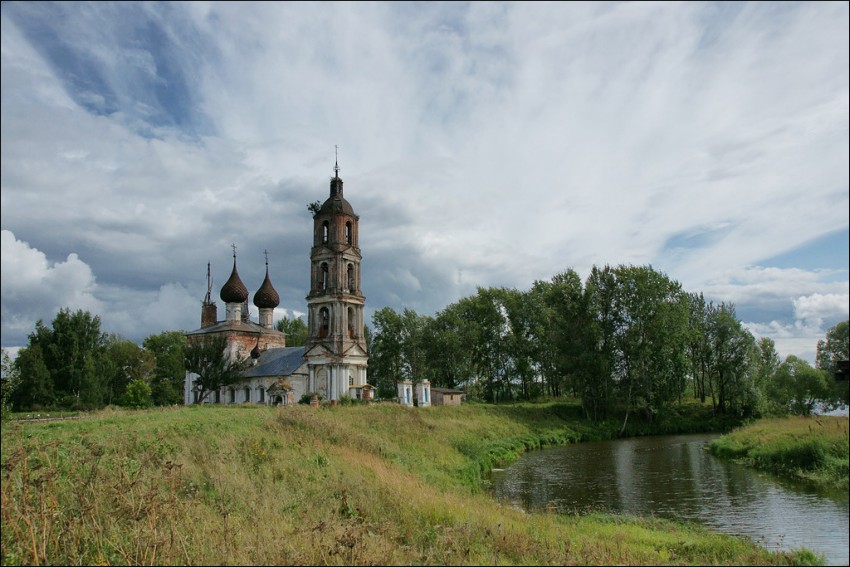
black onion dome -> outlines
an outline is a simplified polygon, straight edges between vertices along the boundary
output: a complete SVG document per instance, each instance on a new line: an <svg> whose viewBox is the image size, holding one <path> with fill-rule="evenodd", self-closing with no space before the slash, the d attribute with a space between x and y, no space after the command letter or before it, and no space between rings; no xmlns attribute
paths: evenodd
<svg viewBox="0 0 850 567"><path fill-rule="evenodd" d="M278 294L271 284L268 273L268 269L267 267L265 278L261 286L255 294L253 302L257 308L276 308L280 303L280 299Z"/></svg>
<svg viewBox="0 0 850 567"><path fill-rule="evenodd" d="M234 259L233 269L230 277L221 289L220 296L225 303L241 303L246 301L249 294L247 289L241 280L237 272L235 258Z"/></svg>

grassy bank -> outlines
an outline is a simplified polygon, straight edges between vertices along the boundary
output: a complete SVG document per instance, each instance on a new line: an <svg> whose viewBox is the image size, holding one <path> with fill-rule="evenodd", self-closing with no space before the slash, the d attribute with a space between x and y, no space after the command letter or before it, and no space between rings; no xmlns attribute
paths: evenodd
<svg viewBox="0 0 850 567"><path fill-rule="evenodd" d="M710 443L710 451L715 455L736 460L748 465L777 474L794 477L827 488L848 490L848 418L835 416L813 416L809 417L792 417L763 420L736 430Z"/></svg>
<svg viewBox="0 0 850 567"><path fill-rule="evenodd" d="M576 517L553 514L530 514L493 501L482 489L482 474L495 464L503 464L527 449L543 445L614 436L617 422L592 426L581 420L577 406L566 404L442 407L413 410L390 404L328 408L191 407L137 412L104 411L89 419L46 423L4 424L2 434L2 564L489 564L524 565L547 564L804 564L816 560L810 552L772 554L751 543L693 526L656 519L630 519L600 515ZM679 432L686 425L706 429L706 420L692 414L666 424L633 425L632 433Z"/></svg>

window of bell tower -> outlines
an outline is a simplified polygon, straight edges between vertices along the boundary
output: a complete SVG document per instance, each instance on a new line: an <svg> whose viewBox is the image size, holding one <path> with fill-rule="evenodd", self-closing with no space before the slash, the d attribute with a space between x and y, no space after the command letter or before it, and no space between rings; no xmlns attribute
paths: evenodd
<svg viewBox="0 0 850 567"><path fill-rule="evenodd" d="M352 224L349 220L345 226L345 240L346 244L352 244Z"/></svg>
<svg viewBox="0 0 850 567"><path fill-rule="evenodd" d="M322 307L320 311L320 322L319 337L327 337L329 333L329 311L326 307Z"/></svg>
<svg viewBox="0 0 850 567"><path fill-rule="evenodd" d="M327 290L328 284L328 265L325 263L321 263L320 287L321 290Z"/></svg>
<svg viewBox="0 0 850 567"><path fill-rule="evenodd" d="M348 331L351 338L355 338L355 331L356 327L355 318L356 317L354 308L349 307L347 311L348 325Z"/></svg>
<svg viewBox="0 0 850 567"><path fill-rule="evenodd" d="M346 286L349 291L355 290L354 270L353 265L349 263L347 266L347 276L346 280L347 284Z"/></svg>
<svg viewBox="0 0 850 567"><path fill-rule="evenodd" d="M329 239L329 223L327 220L323 222L322 227L322 243L328 243Z"/></svg>

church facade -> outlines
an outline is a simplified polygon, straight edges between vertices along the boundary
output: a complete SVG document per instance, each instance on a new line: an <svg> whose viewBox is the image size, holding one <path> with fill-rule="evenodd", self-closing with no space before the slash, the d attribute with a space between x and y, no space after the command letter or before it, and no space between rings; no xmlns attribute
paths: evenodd
<svg viewBox="0 0 850 567"><path fill-rule="evenodd" d="M250 366L243 374L244 380L209 393L202 400L195 381L198 376L187 372L184 387L184 404L207 403L253 403L271 405L285 405L298 402L305 394L316 394L327 400L338 400L343 396L359 399L371 399L374 389L367 381L368 354L365 341L363 308L365 301L360 284L362 255L359 246L359 217L343 195L343 182L339 175L339 167L335 164L329 198L314 212L313 243L310 255L310 289L306 298L308 311L308 337L304 346L287 347L285 334L273 327L273 311L281 301L270 280L267 258L265 278L254 295L253 302L259 310L259 322L251 321L248 306L249 292L238 274L234 247L232 274L219 293L225 305L225 319L218 322L217 306L212 300L208 273L208 287L201 311L201 327L186 334L188 345L218 335L226 338L227 356L249 358Z"/></svg>

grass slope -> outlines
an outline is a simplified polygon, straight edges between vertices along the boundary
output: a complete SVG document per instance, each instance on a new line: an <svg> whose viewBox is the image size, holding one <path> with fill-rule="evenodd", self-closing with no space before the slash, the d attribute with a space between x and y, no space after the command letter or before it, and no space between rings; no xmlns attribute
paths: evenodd
<svg viewBox="0 0 850 567"><path fill-rule="evenodd" d="M3 425L2 435L2 564L259 564L346 565L361 564L526 565L549 564L705 564L752 565L812 564L818 559L808 551L775 554L742 540L670 521L596 515L576 517L553 514L530 514L493 501L482 489L482 473L540 445L611 437L618 427L615 422L592 425L582 420L577 406L565 404L441 407L414 410L390 404L328 408L191 407L133 412L105 410L86 420ZM693 416L658 426L637 425L631 433L674 432L685 426L708 428L705 419Z"/></svg>
<svg viewBox="0 0 850 567"><path fill-rule="evenodd" d="M791 417L763 420L736 430L713 441L709 446L711 453L717 456L732 459L763 470L804 480L825 488L848 490L848 447L848 418L841 416L814 416L810 417Z"/></svg>

